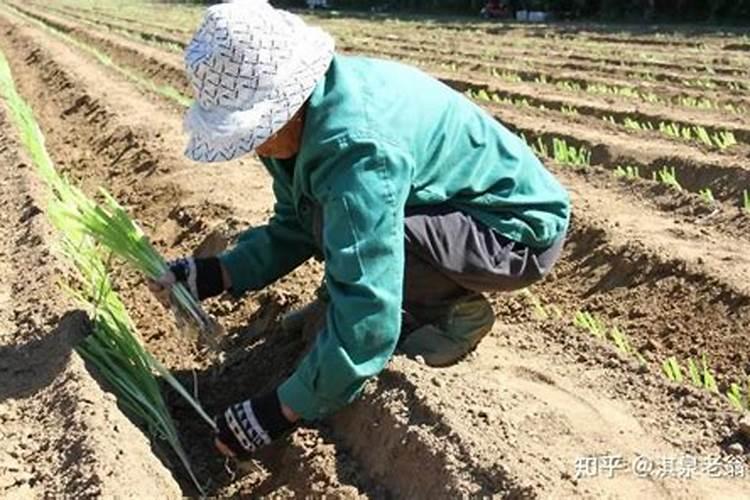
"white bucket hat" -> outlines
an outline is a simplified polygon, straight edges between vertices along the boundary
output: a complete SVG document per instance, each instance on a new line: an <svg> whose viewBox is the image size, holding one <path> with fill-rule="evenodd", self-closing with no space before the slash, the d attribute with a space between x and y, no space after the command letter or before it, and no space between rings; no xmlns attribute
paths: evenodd
<svg viewBox="0 0 750 500"><path fill-rule="evenodd" d="M185 128L190 137L185 153L188 158L202 162L227 161L252 151L281 129L303 105L327 70L333 57L334 40L321 29L308 26L297 16L270 6L266 0L243 0L208 8L202 23L187 48L185 55L186 71L197 98L185 117Z"/></svg>

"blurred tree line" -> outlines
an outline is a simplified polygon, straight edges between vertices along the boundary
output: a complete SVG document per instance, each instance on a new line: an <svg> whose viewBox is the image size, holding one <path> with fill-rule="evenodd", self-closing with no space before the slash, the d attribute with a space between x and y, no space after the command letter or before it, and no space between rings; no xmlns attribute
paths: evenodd
<svg viewBox="0 0 750 500"><path fill-rule="evenodd" d="M656 19L664 21L714 21L729 20L733 21L750 19L750 0L505 0L504 3L510 4L511 10L535 10L552 11L560 18L569 18L632 19ZM381 8L385 7L396 10L407 10L421 12L444 12L477 13L485 4L487 0L328 0L334 8ZM283 3L304 5L302 0Z"/></svg>

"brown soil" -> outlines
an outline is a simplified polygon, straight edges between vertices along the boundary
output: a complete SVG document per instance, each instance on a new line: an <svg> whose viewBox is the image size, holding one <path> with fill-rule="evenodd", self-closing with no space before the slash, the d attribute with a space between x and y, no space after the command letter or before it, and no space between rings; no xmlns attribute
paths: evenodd
<svg viewBox="0 0 750 500"><path fill-rule="evenodd" d="M639 453L656 460L687 455L723 455L725 446L736 441L737 417L719 397L672 384L569 326L567 319L535 321L523 296L493 296L499 323L476 353L452 368L436 370L397 356L360 401L328 420L301 428L230 478L211 446L207 429L181 400L170 394L173 411L199 476L216 496L326 497L349 498L561 497L740 498L748 491L748 479L638 479L627 469L612 478L575 479L576 458L596 454L618 454L631 461ZM213 167L189 165L182 157L181 111L157 98L143 94L120 77L46 33L0 13L0 47L10 60L20 92L33 104L55 163L91 192L103 184L125 202L167 256L186 254L217 225L231 234L267 219L273 202L268 180L254 158ZM570 315L580 306L627 321L628 331L640 345L667 332L675 342L672 350L661 342L652 353L659 356L694 346L709 349L720 376L730 376L748 362L739 328L748 321L748 258L742 247L746 242L678 216L671 218L645 204L634 203L628 186L557 170L574 196L576 219L564 260L555 276L533 292ZM118 268L116 280L150 349L190 387L197 380L200 400L211 413L228 403L274 386L287 375L311 338L283 334L277 325L280 314L310 299L320 278L320 264L309 263L270 288L236 302L222 297L209 306L228 331L218 357L182 340L136 277ZM147 443L143 435L127 436L126 468L113 453L124 429L134 429L109 400L94 407L117 420L117 429L77 434L100 445L88 455L112 473L100 488L103 495L170 496L177 492L154 455L135 453ZM34 470L39 478L31 487L73 495L88 491L69 487L86 474L86 460L63 469L53 460L27 454L17 459L20 467ZM24 432L40 431L47 456L63 456L55 429L28 418L15 427ZM7 292L0 297L36 311L66 311L66 304L50 304ZM77 386L32 376L39 393L55 397ZM35 250L22 245L5 249L18 262L33 262L49 245L40 242ZM156 450L188 496L196 493L165 449ZM67 412L56 419L73 428L90 430L84 413ZM31 190L28 186L18 186L0 200L9 215L15 199ZM36 337L20 328L7 345L18 345ZM17 482L18 470L0 469L0 480ZM102 394L90 377L80 376L94 394ZM26 231L28 222L1 225ZM39 373L48 368L49 358L40 358ZM51 276L33 283L51 283Z"/></svg>

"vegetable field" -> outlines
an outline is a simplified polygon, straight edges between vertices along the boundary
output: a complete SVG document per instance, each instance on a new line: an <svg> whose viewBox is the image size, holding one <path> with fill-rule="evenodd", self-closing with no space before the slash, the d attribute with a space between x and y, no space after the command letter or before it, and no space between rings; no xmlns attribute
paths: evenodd
<svg viewBox="0 0 750 500"><path fill-rule="evenodd" d="M167 409L156 427L117 392L102 366L78 347L100 332L95 314L70 295L69 257L84 262L91 251L62 242L47 179L39 172L43 149L62 178L94 200L126 208L164 258L190 254L212 231L231 236L270 217L273 201L269 178L254 156L216 166L192 164L183 158L182 115L191 98L180 55L201 15L201 8L133 2L66 0L55 2L0 0L0 48L10 70L0 91L0 497L89 496L172 498L205 494L218 497L455 498L496 496L519 498L747 498L750 494L750 194L750 47L748 34L671 27L660 33L596 25L531 25L349 17L330 12L307 19L334 34L339 52L399 60L419 67L465 95L526 139L571 192L575 215L563 259L550 279L522 293L491 296L498 320L493 332L466 361L438 370L397 355L356 404L327 420L303 426L247 464L228 466L212 448L210 425L194 410L193 398L210 416L231 403L275 386L288 375L315 335L313 324L302 337L282 332L280 315L311 300L321 277L322 265L311 261L273 286L237 302L223 297L205 305L226 331L217 348L208 349L179 333L173 317L152 298L138 269L101 251L83 274L106 266L112 293L143 341L145 366L165 366L176 380L154 371L150 394ZM20 127L8 82L33 113L33 122ZM28 145L32 124L40 132L36 150Z"/></svg>

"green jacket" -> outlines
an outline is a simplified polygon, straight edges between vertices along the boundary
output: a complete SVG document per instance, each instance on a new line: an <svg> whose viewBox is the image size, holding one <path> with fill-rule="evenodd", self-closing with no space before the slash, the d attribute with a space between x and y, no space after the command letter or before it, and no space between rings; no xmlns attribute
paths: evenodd
<svg viewBox="0 0 750 500"><path fill-rule="evenodd" d="M273 178L276 211L268 224L243 233L235 247L220 256L232 279L234 295L262 288L290 272L318 251L312 233L312 206L321 206L324 223L322 238L326 285L331 299L325 328L294 374L279 387L279 399L307 420L325 416L355 398L366 380L382 370L395 349L400 330L404 257L404 207L447 203L466 211L509 238L543 249L565 234L569 219L569 199L564 189L543 166L527 145L471 101L419 70L393 62L337 55L309 99L300 151L292 162L261 159Z"/></svg>

